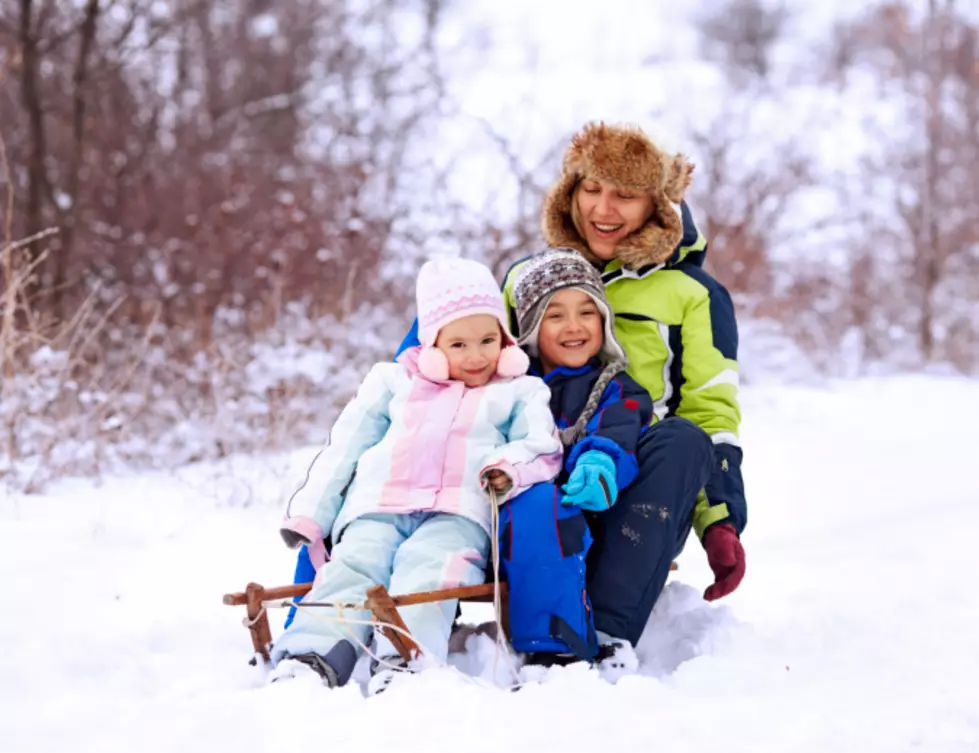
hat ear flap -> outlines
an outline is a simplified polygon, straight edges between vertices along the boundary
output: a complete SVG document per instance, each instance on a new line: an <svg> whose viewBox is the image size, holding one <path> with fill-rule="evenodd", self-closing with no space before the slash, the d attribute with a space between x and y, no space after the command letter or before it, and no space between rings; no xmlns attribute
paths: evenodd
<svg viewBox="0 0 979 753"><path fill-rule="evenodd" d="M419 354L417 363L419 371L425 378L434 381L446 381L449 377L449 366L448 359L442 351L433 346L428 346L422 348Z"/></svg>
<svg viewBox="0 0 979 753"><path fill-rule="evenodd" d="M498 362L496 371L498 376L505 378L514 378L526 374L529 367L529 359L526 353L519 346L511 345L502 349Z"/></svg>

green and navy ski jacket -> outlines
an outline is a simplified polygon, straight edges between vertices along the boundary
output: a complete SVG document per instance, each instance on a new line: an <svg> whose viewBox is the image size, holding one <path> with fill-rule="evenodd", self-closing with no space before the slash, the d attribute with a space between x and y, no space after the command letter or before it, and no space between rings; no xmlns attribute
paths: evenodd
<svg viewBox="0 0 979 753"><path fill-rule="evenodd" d="M740 410L739 403L738 332L733 304L727 289L702 268L708 244L694 222L685 201L680 205L685 234L669 260L635 269L625 269L617 259L607 263L602 271L605 292L615 316L615 332L631 362L627 373L648 391L653 400L652 424L672 416L685 417L701 427L713 440L716 461L712 476L698 499L692 524L699 537L714 523L731 523L740 534L748 521L741 470L742 452L739 441ZM503 287L513 331L517 331L513 287L517 271L525 259L509 269Z"/></svg>

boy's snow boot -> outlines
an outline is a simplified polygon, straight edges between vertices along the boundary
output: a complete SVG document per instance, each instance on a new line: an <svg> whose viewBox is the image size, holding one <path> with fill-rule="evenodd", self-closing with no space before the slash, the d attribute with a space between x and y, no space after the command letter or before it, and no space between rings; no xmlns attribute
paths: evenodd
<svg viewBox="0 0 979 753"><path fill-rule="evenodd" d="M368 695L373 696L384 692L398 673L411 673L410 664L399 656L389 656L371 661L371 677L368 683Z"/></svg>
<svg viewBox="0 0 979 753"><path fill-rule="evenodd" d="M603 678L612 683L616 682L623 676L637 673L639 665L639 659L633 647L629 642L599 633L599 646L596 658L599 671Z"/></svg>
<svg viewBox="0 0 979 753"><path fill-rule="evenodd" d="M540 652L532 652L525 655L524 662L524 666L539 666L547 668L555 666L566 666L583 660L573 653L567 652L558 652L542 651Z"/></svg>

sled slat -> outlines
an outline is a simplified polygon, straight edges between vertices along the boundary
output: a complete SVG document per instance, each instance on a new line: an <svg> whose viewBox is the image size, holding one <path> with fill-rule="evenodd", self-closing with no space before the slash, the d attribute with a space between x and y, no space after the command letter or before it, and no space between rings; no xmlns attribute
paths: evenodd
<svg viewBox="0 0 979 753"><path fill-rule="evenodd" d="M493 583L481 585L391 596L396 606L405 606L433 601L457 598L466 601L483 602L493 600ZM303 596L311 590L312 583L304 583L263 589L263 600L272 601ZM246 592L227 593L223 597L223 604L233 606L244 606L248 604L248 596ZM507 592L505 583L500 583L501 593L505 596Z"/></svg>
<svg viewBox="0 0 979 753"><path fill-rule="evenodd" d="M391 596L394 605L398 607L451 599L480 602L493 600L494 588L493 582L480 585L445 589L408 594ZM507 583L500 583L501 596L507 597Z"/></svg>
<svg viewBox="0 0 979 753"><path fill-rule="evenodd" d="M312 587L312 583L301 583L265 589L264 590L264 600L269 601L281 599L294 598L305 595ZM247 605L248 600L247 593L243 592L238 592L223 595L223 604L233 606L240 606Z"/></svg>
<svg viewBox="0 0 979 753"><path fill-rule="evenodd" d="M270 660L269 650L272 642L270 627L268 621L267 612L263 606L263 601L266 597L266 591L260 584L250 583L246 588L247 625L251 636L254 651L256 656L261 656L266 663Z"/></svg>
<svg viewBox="0 0 979 753"><path fill-rule="evenodd" d="M406 626L397 610L397 606L394 600L383 585L376 585L368 590L366 603L380 624L380 629L393 645L403 660L408 661L418 657L421 652L419 647L410 636ZM435 601L430 598L424 601ZM430 596L432 591L425 594ZM412 603L423 603L416 601Z"/></svg>

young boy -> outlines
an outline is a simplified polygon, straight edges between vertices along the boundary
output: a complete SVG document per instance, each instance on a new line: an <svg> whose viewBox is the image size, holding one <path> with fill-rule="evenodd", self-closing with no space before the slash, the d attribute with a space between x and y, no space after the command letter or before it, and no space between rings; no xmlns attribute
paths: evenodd
<svg viewBox="0 0 979 753"><path fill-rule="evenodd" d="M652 419L653 406L649 394L625 373L629 361L614 334L614 323L599 273L580 254L555 248L531 258L519 268L513 290L519 334L518 342L532 358L532 370L540 374L551 391L550 406L565 446L564 468L557 480L564 492L559 502L576 513L562 519L563 531L548 523L548 513L527 494L511 501L501 512L501 559L510 584L510 613L513 648L528 652L529 663L550 664L597 657L601 666L611 659L621 664L623 643L599 632L597 651L582 644L563 623L585 596L584 573L568 552L566 530L604 525L601 513L615 504L619 490L630 484L638 472L635 450L639 437ZM637 664L633 653L626 663Z"/></svg>

